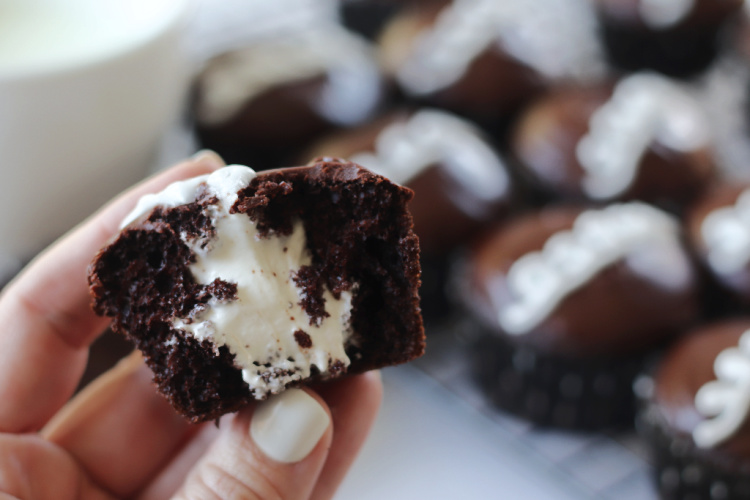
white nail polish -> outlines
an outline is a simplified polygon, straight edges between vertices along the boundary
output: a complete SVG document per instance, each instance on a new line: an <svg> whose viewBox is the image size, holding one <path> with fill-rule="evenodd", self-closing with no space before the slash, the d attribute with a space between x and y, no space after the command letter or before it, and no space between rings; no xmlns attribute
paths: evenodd
<svg viewBox="0 0 750 500"><path fill-rule="evenodd" d="M316 445L330 424L330 420L328 414L316 400L301 389L289 389L279 395L271 397L257 407L252 418L250 429L251 437L259 448L269 457L277 461L285 463L295 463L306 457Z"/></svg>

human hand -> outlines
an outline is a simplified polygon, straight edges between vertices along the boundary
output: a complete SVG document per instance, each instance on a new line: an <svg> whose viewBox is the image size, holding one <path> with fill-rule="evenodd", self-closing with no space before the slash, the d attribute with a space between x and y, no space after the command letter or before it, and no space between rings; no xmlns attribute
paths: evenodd
<svg viewBox="0 0 750 500"><path fill-rule="evenodd" d="M219 428L211 424L192 425L178 415L156 390L139 353L132 354L68 402L84 372L89 346L106 327L108 319L95 316L90 307L86 271L90 259L118 230L118 224L144 193L157 191L174 181L206 173L224 165L214 153L204 153L144 182L119 197L39 256L0 294L0 499L45 500L134 498L143 500L174 497L180 499L326 499L332 497L362 444L372 424L380 402L382 386L377 372L348 377L310 389L292 390L288 398L278 397L222 418ZM278 408L281 418L266 416ZM280 430L282 442L270 437Z"/></svg>

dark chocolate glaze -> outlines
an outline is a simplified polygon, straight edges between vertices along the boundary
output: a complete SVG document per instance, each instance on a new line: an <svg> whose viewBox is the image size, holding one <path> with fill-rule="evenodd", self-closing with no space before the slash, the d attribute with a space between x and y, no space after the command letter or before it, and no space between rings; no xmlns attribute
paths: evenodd
<svg viewBox="0 0 750 500"><path fill-rule="evenodd" d="M706 217L712 212L718 209L734 205L742 192L750 188L749 184L716 184L690 208L687 214L685 223L689 240L693 249L702 261L704 266L719 283L734 294L739 301L745 304L750 303L750 263L742 271L729 275L722 275L715 272L707 262L707 256L708 250L702 234L702 225Z"/></svg>
<svg viewBox="0 0 750 500"><path fill-rule="evenodd" d="M456 158L446 157L441 161L426 166L406 184L416 194L408 206L413 217L415 231L419 237L422 252L434 256L441 256L463 244L489 223L499 220L508 214L513 202L512 183L506 171L500 173L507 178L507 188L494 199L481 198L468 184L459 178L462 174L456 167ZM320 142L312 148L311 156L329 156L347 158L359 153L374 153L377 136L387 127L393 124L407 122L413 113L403 110L390 113L367 125L351 130L338 133ZM477 137L483 137L477 129Z"/></svg>
<svg viewBox="0 0 750 500"><path fill-rule="evenodd" d="M694 322L700 311L698 296L698 277L686 252L675 263L687 277L687 284L678 290L665 288L656 281L634 272L623 259L608 266L579 288L569 293L540 324L527 333L506 337L514 342L533 346L542 351L568 356L626 356L656 347ZM463 295L468 307L490 328L499 334L503 334L498 318L498 311L511 300L506 283L508 271L516 260L532 251L539 251L552 235L571 228L582 208L549 208L522 216L489 233L485 238L477 243L468 257L466 282Z"/></svg>
<svg viewBox="0 0 750 500"><path fill-rule="evenodd" d="M649 402L652 414L649 418L661 427L662 431L671 436L687 439L692 443L691 435L697 424L705 419L695 408L695 396L700 388L706 383L717 379L714 370L714 361L720 352L731 347L737 347L741 335L750 328L750 319L745 317L725 320L698 328L682 338L669 349L661 361L653 376L654 385L653 394ZM746 422L736 433L725 442L713 448L699 449L693 444L693 453L710 461L737 466L741 461L750 462L750 423Z"/></svg>
<svg viewBox="0 0 750 500"><path fill-rule="evenodd" d="M559 88L537 101L524 112L515 127L511 147L524 172L542 190L552 195L568 199L581 200L588 198L582 186L585 171L578 161L576 155L576 147L582 137L588 133L590 119L593 113L611 98L613 85L589 87L569 87ZM715 175L715 167L707 147L687 153L672 150L655 140L641 159L635 179L629 188L614 199L621 200L642 200L650 202L673 212L679 212L705 188Z"/></svg>
<svg viewBox="0 0 750 500"><path fill-rule="evenodd" d="M325 315L321 296L324 284L336 296L358 284L353 297L352 324L354 339L345 349L352 362L348 371L357 372L407 361L423 354L424 336L417 292L420 273L418 239L411 229L412 221L405 207L413 193L351 163L323 159L309 166L271 171L258 175L240 195L233 211L247 213L266 237L290 233L293 219L302 219L313 263L303 267L297 277L309 300L302 305L313 315ZM144 354L159 389L181 413L194 422L214 419L227 412L236 411L255 397L233 362L234 356L223 346L216 351L210 341L199 342L171 325L173 316L186 317L207 306L210 299L232 300L237 288L231 283L217 282L204 286L196 283L188 267L195 257L179 236L185 232L191 237L210 237L213 229L203 210L216 200L205 195L196 203L169 209L158 208L122 231L115 240L99 252L89 268L89 284L96 313L113 317L112 329L129 337ZM341 364L328 367L330 376L342 375L346 370ZM303 332L295 336L301 345L307 343Z"/></svg>
<svg viewBox="0 0 750 500"><path fill-rule="evenodd" d="M649 27L644 21L639 12L640 0L596 0L597 9L600 17L603 40L608 50L610 60L615 66L628 71L651 69L676 77L687 77L706 69L715 58L722 46L721 32L728 22L736 18L743 4L742 0L696 0L692 10L685 18L673 25L660 29Z"/></svg>

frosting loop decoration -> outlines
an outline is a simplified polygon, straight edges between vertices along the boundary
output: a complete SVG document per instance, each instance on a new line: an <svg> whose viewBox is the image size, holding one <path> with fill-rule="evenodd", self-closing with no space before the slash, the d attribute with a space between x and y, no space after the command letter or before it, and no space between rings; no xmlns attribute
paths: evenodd
<svg viewBox="0 0 750 500"><path fill-rule="evenodd" d="M576 219L571 230L558 232L549 238L541 251L527 253L513 263L507 274L507 288L511 299L509 303L500 308L498 318L501 326L508 334L519 335L527 333L546 319L563 299L570 293L583 285L606 267L641 251L647 246L658 245L658 251L666 251L675 256L681 255L678 237L679 226L673 217L652 206L637 201L625 204L612 205L600 210L591 210L581 213ZM674 275L662 280L664 285L685 282L685 266L678 265L664 270Z"/></svg>
<svg viewBox="0 0 750 500"><path fill-rule="evenodd" d="M718 379L705 384L700 388L695 397L695 405L698 412L708 418L698 423L693 431L693 438L697 446L705 448L713 447L723 442L734 434L742 425L747 418L750 407L750 330L746 330L740 338L738 347L732 347L724 350L717 357L714 363L714 371Z"/></svg>
<svg viewBox="0 0 750 500"><path fill-rule="evenodd" d="M706 216L701 225L701 235L707 248L707 261L711 268L719 275L731 275L739 272L750 263L750 189L742 192L733 206L723 207L713 211Z"/></svg>
<svg viewBox="0 0 750 500"><path fill-rule="evenodd" d="M618 83L610 100L593 113L590 119L588 133L577 143L576 156L585 173L583 184L584 191L594 199L605 199L617 196L627 190L635 179L640 161L653 142L658 142L671 149L681 152L692 152L708 144L709 134L703 112L693 97L677 84L661 76L650 73L641 73L627 77Z"/></svg>
<svg viewBox="0 0 750 500"><path fill-rule="evenodd" d="M379 72L369 46L363 40L336 25L324 28L303 30L288 38L260 41L247 48L230 52L219 58L208 68L202 81L204 89L197 105L197 117L203 124L217 125L230 120L249 102L261 94L277 86L325 75L326 80L315 104L317 111L333 122L342 125L352 125L366 118L376 106L381 92Z"/></svg>
<svg viewBox="0 0 750 500"><path fill-rule="evenodd" d="M426 168L441 162L450 164L452 176L481 200L492 201L504 195L508 188L509 180L502 162L498 156L481 137L476 129L469 123L445 112L423 108L404 122L393 123L382 130L376 140L374 153L365 152L352 155L351 160L404 186ZM465 207L469 212L473 207Z"/></svg>
<svg viewBox="0 0 750 500"><path fill-rule="evenodd" d="M493 44L497 44L514 57L549 78L570 78L578 80L589 80L601 76L604 68L603 59L597 37L594 17L588 4L577 0L545 0L525 1L503 0L455 0L439 14L433 27L418 38L411 56L397 73L398 80L410 93L427 94L449 86L461 78L473 60Z"/></svg>

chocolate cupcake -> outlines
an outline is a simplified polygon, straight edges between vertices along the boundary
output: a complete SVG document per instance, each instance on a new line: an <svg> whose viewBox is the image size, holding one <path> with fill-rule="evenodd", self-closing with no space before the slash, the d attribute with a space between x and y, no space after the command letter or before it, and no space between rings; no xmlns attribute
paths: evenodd
<svg viewBox="0 0 750 500"><path fill-rule="evenodd" d="M499 2L495 0L457 0L450 2L416 6L395 17L380 38L380 55L387 74L393 76L404 93L411 98L460 113L487 125L495 125L532 96L537 93L546 80L586 80L599 77L604 70L595 31L593 14L586 2L577 0L549 0L530 2Z"/></svg>
<svg viewBox="0 0 750 500"><path fill-rule="evenodd" d="M408 361L424 352L424 334L419 307L419 248L406 205L413 193L354 164L330 160L316 162L307 166L256 173L237 164L197 178L174 183L159 194L146 195L125 219L121 233L95 256L88 273L94 311L113 318L112 330L125 335L142 351L158 387L179 412L194 422L214 419L290 387Z"/></svg>
<svg viewBox="0 0 750 500"><path fill-rule="evenodd" d="M290 36L265 39L247 47L222 54L210 60L197 78L193 106L198 138L203 146L218 151L231 163L245 163L258 168L272 168L288 161L313 139L336 127L356 125L371 117L380 103L383 95L381 78L370 45L358 36L334 24L300 31Z"/></svg>
<svg viewBox="0 0 750 500"><path fill-rule="evenodd" d="M555 207L527 214L493 232L475 246L465 263L462 298L486 331L477 351L478 378L491 400L501 407L539 424L588 430L632 423L634 408L631 385L645 355L691 324L699 313L697 273L681 241L679 225L670 215L639 201L593 209Z"/></svg>
<svg viewBox="0 0 750 500"><path fill-rule="evenodd" d="M622 69L630 71L652 69L676 77L690 76L703 70L712 62L722 45L721 34L727 23L737 16L743 4L743 0L595 0L601 24L602 34L611 62Z"/></svg>
<svg viewBox="0 0 750 500"><path fill-rule="evenodd" d="M715 171L710 152L710 133L703 110L696 99L684 88L670 80L652 73L641 73L626 77L613 86L577 87L559 88L532 105L519 120L514 131L511 147L526 176L543 191L553 196L571 199L584 199L596 202L637 199L650 202L672 211L679 211L705 187Z"/></svg>
<svg viewBox="0 0 750 500"><path fill-rule="evenodd" d="M638 430L653 451L656 481L662 500L700 499L729 500L750 499L750 427L747 416L750 411L750 319L744 318L724 321L701 327L672 346L651 376L645 376L636 384L643 401L643 407L638 419Z"/></svg>
<svg viewBox="0 0 750 500"><path fill-rule="evenodd" d="M689 239L695 251L713 277L742 303L750 305L750 184L720 184L715 186L691 208L686 221Z"/></svg>

